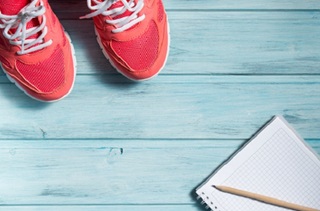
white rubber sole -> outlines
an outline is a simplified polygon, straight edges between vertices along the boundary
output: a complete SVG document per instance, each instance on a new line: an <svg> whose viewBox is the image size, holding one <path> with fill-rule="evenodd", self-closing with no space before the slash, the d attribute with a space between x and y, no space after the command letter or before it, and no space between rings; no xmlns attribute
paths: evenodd
<svg viewBox="0 0 320 211"><path fill-rule="evenodd" d="M67 32L65 32L65 34L70 43L72 55L74 67L74 79L71 87L68 93L66 94L62 97L56 100L49 100L47 101L36 98L28 93L24 88L22 88L20 84L13 78L8 74L6 72L4 68L3 69L1 62L0 65L3 71L6 75L9 80L13 83L28 96L33 99L42 102L46 102L50 103L59 101L63 99L69 95L73 89L75 81L76 73L77 62L76 60L74 47L72 43L71 39Z"/></svg>
<svg viewBox="0 0 320 211"><path fill-rule="evenodd" d="M138 80L133 78L132 78L121 71L119 70L110 58L106 51L105 51L100 38L97 31L95 27L94 28L98 44L99 44L100 48L102 51L104 55L108 60L112 66L116 69L116 71L124 76L129 79L136 82L146 81L151 79L157 76L162 70L165 66L169 55L170 45L170 30L168 18L167 19L167 23L168 37L168 41L167 52L165 60L163 65L159 70L157 73L152 76L148 78Z"/></svg>

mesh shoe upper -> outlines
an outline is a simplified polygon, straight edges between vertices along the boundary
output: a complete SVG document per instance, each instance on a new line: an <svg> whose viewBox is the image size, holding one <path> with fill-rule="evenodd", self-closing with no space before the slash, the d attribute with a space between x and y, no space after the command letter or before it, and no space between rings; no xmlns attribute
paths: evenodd
<svg viewBox="0 0 320 211"><path fill-rule="evenodd" d="M56 48L53 53L49 57L38 63L32 64L27 64L21 61L17 60L16 66L21 75L40 92L45 93L49 93L64 84L64 74L65 76L64 64L61 63L61 61L64 61L64 57L63 52L60 48Z"/></svg>
<svg viewBox="0 0 320 211"><path fill-rule="evenodd" d="M112 1L108 0L104 1L88 0L88 6L94 12L85 17L93 17L96 31L100 44L106 55L110 60L113 65L120 73L133 80L145 80L157 75L164 66L168 55L169 45L169 32L168 28L167 17L161 0L124 0ZM129 24L126 28L124 23Z"/></svg>
<svg viewBox="0 0 320 211"><path fill-rule="evenodd" d="M24 2L24 5L15 4L10 5L15 9L8 9L3 2L4 0L0 0L0 26L1 30L0 39L0 60L4 70L9 78L13 79L21 89L22 89L30 96L42 101L55 101L65 96L70 92L74 82L75 72L75 63L72 51L72 47L66 36L60 23L48 4L47 0L36 0Z"/></svg>
<svg viewBox="0 0 320 211"><path fill-rule="evenodd" d="M159 37L157 27L153 20L151 21L146 31L134 40L127 41L123 42L115 40L111 42L111 46L115 53L125 61L132 70L137 71L142 71L150 69L156 60L158 55L158 50Z"/></svg>

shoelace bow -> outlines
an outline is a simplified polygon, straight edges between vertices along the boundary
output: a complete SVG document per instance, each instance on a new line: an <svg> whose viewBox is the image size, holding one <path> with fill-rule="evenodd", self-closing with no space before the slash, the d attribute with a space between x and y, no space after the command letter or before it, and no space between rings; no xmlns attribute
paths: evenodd
<svg viewBox="0 0 320 211"><path fill-rule="evenodd" d="M0 13L0 28L4 29L3 32L4 37L7 38L12 45L16 45L21 47L21 50L17 52L20 55L30 53L44 48L52 44L52 40L45 42L43 40L46 35L48 31L46 24L46 18L44 14L46 10L44 6L42 1L40 1L40 5L36 7L37 1L33 1L28 5L21 10L17 15L5 15ZM38 16L42 16L42 23L38 26L27 29L27 23ZM38 34L37 38L28 38ZM11 29L16 29L14 34Z"/></svg>
<svg viewBox="0 0 320 211"><path fill-rule="evenodd" d="M132 0L129 1L125 0L107 0L100 2L102 1L96 0L87 0L87 4L89 9L95 11L84 16L80 17L81 19L86 18L91 18L101 14L105 16L109 16L113 19L111 20L106 20L106 23L114 25L117 28L111 31L114 33L117 33L122 32L128 29L138 23L144 20L145 16L144 14L140 16L137 14L143 9L144 5L144 0L140 0L136 3ZM125 17L117 18L116 17L125 13L125 12L130 10L131 14ZM120 1L121 1L123 5L123 6L112 8L112 5Z"/></svg>

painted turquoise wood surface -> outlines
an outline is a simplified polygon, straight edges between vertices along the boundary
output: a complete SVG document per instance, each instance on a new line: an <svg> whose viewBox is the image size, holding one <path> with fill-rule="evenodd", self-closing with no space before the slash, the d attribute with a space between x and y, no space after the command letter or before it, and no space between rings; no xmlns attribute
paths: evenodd
<svg viewBox="0 0 320 211"><path fill-rule="evenodd" d="M228 0L224 1L208 0L194 0L164 1L170 20L172 42L167 66L156 79L142 83L132 83L117 74L102 55L95 39L91 20L79 20L78 17L88 12L85 1L72 0L64 1L50 1L72 39L75 47L78 64L78 72L75 87L70 96L58 103L44 104L29 99L0 73L0 210L86 210L90 211L109 210L115 211L134 210L198 211L203 209L195 200L194 190L206 177L235 151L275 114L282 114L307 141L316 152L320 155L320 40L320 2L315 0L301 1L296 0L268 1Z"/></svg>

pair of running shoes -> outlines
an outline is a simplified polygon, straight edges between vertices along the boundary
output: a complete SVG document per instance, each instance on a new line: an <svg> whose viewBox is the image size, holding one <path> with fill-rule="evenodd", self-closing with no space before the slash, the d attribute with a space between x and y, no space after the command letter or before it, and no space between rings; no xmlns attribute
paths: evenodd
<svg viewBox="0 0 320 211"><path fill-rule="evenodd" d="M3 70L11 81L13 82L29 96L39 101L52 102L60 100L70 93L74 84L76 72L76 61L74 49L70 38L53 12L47 0L0 0L0 62ZM168 56L169 46L169 30L167 17L162 0L87 0L87 4L91 12L81 18L93 18L94 27L98 42L105 56L116 70L129 79L136 81L147 80L157 75L165 65Z"/></svg>

